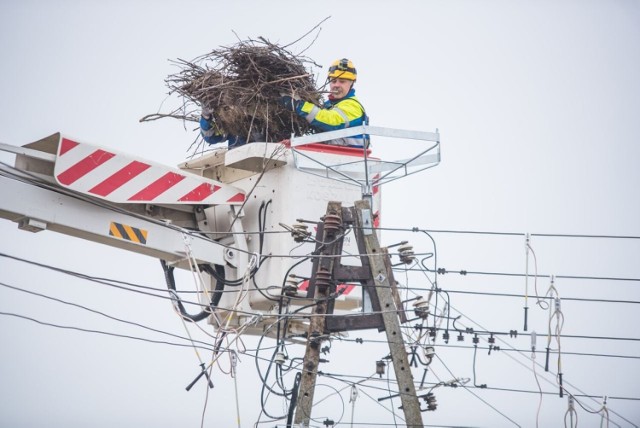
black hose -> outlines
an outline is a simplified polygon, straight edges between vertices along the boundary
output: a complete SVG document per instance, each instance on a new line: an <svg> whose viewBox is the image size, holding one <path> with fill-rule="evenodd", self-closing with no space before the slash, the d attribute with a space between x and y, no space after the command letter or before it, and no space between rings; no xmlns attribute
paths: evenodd
<svg viewBox="0 0 640 428"><path fill-rule="evenodd" d="M211 299L211 309L217 307L223 294L226 282L225 281L225 270L224 266L220 265L215 265L215 270L211 265L207 264L202 264L198 266L200 269L216 279L215 285Z"/></svg>
<svg viewBox="0 0 640 428"><path fill-rule="evenodd" d="M219 265L215 265L215 270L211 265L205 264L197 265L201 270L212 276L217 280L211 298L210 305L197 314L193 315L188 313L177 293L173 272L175 268L172 266L168 266L166 261L160 260L165 276L167 286L182 317L193 322L197 322L207 318L217 306L222 296L225 284L224 279L224 266Z"/></svg>
<svg viewBox="0 0 640 428"><path fill-rule="evenodd" d="M234 280L227 280L223 271L221 275L217 269L207 272L215 278L217 282L221 282L223 285L234 286L239 286L243 284L245 278L241 278ZM250 276L252 279L257 271L257 268L255 268L250 272ZM204 266L203 264L199 266Z"/></svg>

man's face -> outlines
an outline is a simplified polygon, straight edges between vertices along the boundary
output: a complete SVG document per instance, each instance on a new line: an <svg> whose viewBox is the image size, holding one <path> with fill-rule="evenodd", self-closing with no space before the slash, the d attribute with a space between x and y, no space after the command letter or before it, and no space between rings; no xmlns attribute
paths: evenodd
<svg viewBox="0 0 640 428"><path fill-rule="evenodd" d="M330 80L329 84L330 86L330 91L335 99L340 99L346 96L351 88L353 81L347 79L339 78L335 78Z"/></svg>

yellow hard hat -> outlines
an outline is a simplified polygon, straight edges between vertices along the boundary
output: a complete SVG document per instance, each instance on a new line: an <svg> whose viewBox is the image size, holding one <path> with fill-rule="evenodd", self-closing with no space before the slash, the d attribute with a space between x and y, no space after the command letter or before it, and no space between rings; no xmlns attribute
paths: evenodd
<svg viewBox="0 0 640 428"><path fill-rule="evenodd" d="M328 77L329 79L340 78L355 81L357 77L356 69L354 65L350 60L346 58L342 58L333 62L329 68Z"/></svg>

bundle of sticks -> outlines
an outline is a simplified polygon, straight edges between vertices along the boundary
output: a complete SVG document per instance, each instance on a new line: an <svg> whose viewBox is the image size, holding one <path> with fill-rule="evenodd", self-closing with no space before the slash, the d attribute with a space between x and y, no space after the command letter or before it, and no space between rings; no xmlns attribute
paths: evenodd
<svg viewBox="0 0 640 428"><path fill-rule="evenodd" d="M245 40L228 47L220 47L191 61L178 60L174 62L182 69L165 80L171 94L178 93L183 99L183 106L167 116L189 120L198 120L201 108L211 111L216 127L224 133L236 135L251 141L268 141L277 142L289 138L292 134L301 135L313 132L306 120L286 109L278 102L283 94L298 97L318 105L322 103L323 93L317 89L311 69L319 66L309 58L292 54L284 48L261 37L256 40ZM140 120L155 120L161 115L150 115Z"/></svg>

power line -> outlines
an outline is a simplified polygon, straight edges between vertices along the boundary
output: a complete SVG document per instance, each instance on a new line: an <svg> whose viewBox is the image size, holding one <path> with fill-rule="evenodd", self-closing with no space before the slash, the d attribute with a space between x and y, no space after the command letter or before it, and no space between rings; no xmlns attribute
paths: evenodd
<svg viewBox="0 0 640 428"><path fill-rule="evenodd" d="M562 351L562 355L570 355L591 357L610 358L633 359L640 359L640 356L636 355L607 354L578 352ZM495 346L491 348L478 346L477 349L482 350L489 350L501 352L519 352L517 353L531 352L531 349L503 348L496 349ZM468 345L456 345L439 343L441 344L434 345L434 347L469 349L472 349L476 346ZM559 352L555 350L550 350L550 355L555 355Z"/></svg>
<svg viewBox="0 0 640 428"><path fill-rule="evenodd" d="M465 388L465 390L469 392L477 398L495 411L514 424L518 426L521 426L518 424L506 415L492 405L488 402L473 392L468 388L466 388L463 384L463 388ZM457 377L453 374L453 373L437 354L436 353L436 357L449 373L455 378Z"/></svg>
<svg viewBox="0 0 640 428"><path fill-rule="evenodd" d="M165 288L159 288L141 285L125 281L91 276L83 273L60 268L50 265L36 262L3 253L0 253L0 257L4 257L29 264L46 269L52 270L60 273L103 285L123 290L166 300L174 301L173 296L162 295L156 294L145 290L155 291L165 293L169 290ZM207 306L197 302L183 301L188 304L203 307ZM196 291L176 291L179 293L199 293Z"/></svg>
<svg viewBox="0 0 640 428"><path fill-rule="evenodd" d="M508 353L505 354L505 355L524 367L529 371L533 371L532 369L524 365L524 364ZM573 384L569 382L568 383L565 377L565 384L570 386L586 396L590 398L588 394L586 394ZM483 326L469 317L464 315L467 319L477 326L478 326L486 330ZM607 409L617 416L626 421L630 423L627 419L610 409ZM575 394L569 392L567 388L561 385L561 390L565 391L571 395L575 396ZM499 340L508 345L504 340L498 337ZM452 307L455 310L459 313L463 314L455 308ZM543 367L538 363L534 363L538 366ZM552 383L549 380L545 379L548 383ZM614 422L613 422L615 425L620 426ZM582 404L579 405L584 408ZM592 397L591 399L595 401ZM635 424L631 424L635 426ZM552 372L549 373L553 374ZM554 375L557 376L557 374Z"/></svg>
<svg viewBox="0 0 640 428"><path fill-rule="evenodd" d="M444 331L454 331L467 334L476 334L500 336L500 335L505 336L511 335L514 333L520 336L531 336L532 333L512 331L508 332L503 332L487 330L474 330L471 332L455 328L431 327L419 327L427 330ZM576 335L562 334L558 335L554 334L553 337L568 338L578 339L601 340L626 341L639 342L640 338L630 337L599 336L585 335ZM407 326L405 325L400 328L409 329L415 329L417 326Z"/></svg>
<svg viewBox="0 0 640 428"><path fill-rule="evenodd" d="M569 355L595 357L630 359L640 359L640 356L633 355L611 354L588 353L582 352L574 352L562 351L562 355ZM356 338L352 339L339 337L335 339L341 341L361 344L370 343L388 343L384 340ZM516 353L530 352L530 349L504 348L495 346L491 348L478 346L478 349L483 350L490 350L497 352L518 352ZM458 345L441 343L430 345L434 347L470 349L475 347L471 345ZM550 350L550 354L554 356L558 352L554 350ZM525 334L519 333L519 335L524 336ZM408 328L410 327L403 326L403 328ZM438 330L442 331L445 329L440 329ZM473 333L465 333L470 335Z"/></svg>
<svg viewBox="0 0 640 428"><path fill-rule="evenodd" d="M13 286L0 282L0 286L4 286L4 287L54 301L67 305L79 308L102 316L119 322L142 328L147 330L166 335L183 340L192 342L189 338L165 331L146 326L135 322L121 319L91 308L75 303L70 302L50 296ZM195 343L199 343L203 345L209 345L205 342L197 341L192 341Z"/></svg>
<svg viewBox="0 0 640 428"><path fill-rule="evenodd" d="M487 231L440 229L422 229L418 227L405 228L397 227L380 227L379 230L432 233L463 234L488 235L501 236L518 236L525 237L527 234L531 236L544 237L573 238L586 238L609 239L640 239L640 236L626 235L604 235L582 234L567 234L537 233L515 232Z"/></svg>
<svg viewBox="0 0 640 428"><path fill-rule="evenodd" d="M601 238L606 236L579 236L582 237L588 237L593 238L597 237ZM496 274L494 273L487 273L475 272L471 272L473 275L473 273L478 274ZM587 279L607 279L605 278L599 278L594 277L590 278ZM4 315L12 315L16 316L15 314L11 314L1 313ZM571 277L574 278L578 278L582 279L587 277ZM556 275L556 278L562 278L562 276L560 276ZM633 238L631 237L624 237L627 238ZM457 272L462 274L462 270L461 272ZM571 236L574 237L579 237L577 236ZM162 297L160 296L154 296L157 297ZM25 318L30 319L30 318L25 317ZM134 291L132 290L127 290L130 291ZM569 337L567 336L562 336L565 337ZM636 340L640 340L640 339L636 339ZM446 270L445 273L447 273ZM481 232L476 232L479 233ZM467 273L466 271L465 274ZM523 276L525 275L520 275ZM567 299L562 299L565 300Z"/></svg>
<svg viewBox="0 0 640 428"><path fill-rule="evenodd" d="M510 388L492 387L484 384L481 386L464 386L465 388L469 388L487 390L491 390L507 392L512 392L519 393L551 395L557 396L559 392L555 391L554 392L546 391L530 390ZM612 396L607 395L607 399L618 400L636 401L640 401L640 397L634 397ZM574 394L570 394L574 397L588 398L597 399L601 399L602 395ZM434 385L438 385L435 383L424 382L427 385L431 384Z"/></svg>
<svg viewBox="0 0 640 428"><path fill-rule="evenodd" d="M444 268L438 268L436 271L427 269L427 272L439 275L452 274L460 274L461 276L474 275L506 276L513 277L523 277L551 278L552 274L536 274L536 275L520 273L495 272L481 271L471 271L462 269L458 270L452 270ZM558 275L554 274L553 276L557 279L568 279L591 280L621 281L640 282L640 278L618 277L581 276L575 275ZM403 271L416 271L421 272L423 269L409 267L401 270Z"/></svg>
<svg viewBox="0 0 640 428"><path fill-rule="evenodd" d="M459 290L451 289L447 288L445 291L454 294L464 294L488 296L501 297L524 298L524 294L501 293ZM626 300L600 299L581 298L571 297L562 297L562 301L590 302L593 303L640 304L640 301ZM542 300L553 300L553 298L548 296L532 296ZM424 288L406 287L409 290L413 290L424 291Z"/></svg>
<svg viewBox="0 0 640 428"><path fill-rule="evenodd" d="M177 343L144 338L140 337L98 330L82 328L82 327L69 326L51 323L43 321L27 316L14 313L0 311L0 315L19 318L31 321L41 325L57 328L70 330L74 330L89 333L131 339L151 343L168 345L172 346L192 348L195 345ZM198 348L209 351L213 351L215 349L200 345Z"/></svg>
<svg viewBox="0 0 640 428"><path fill-rule="evenodd" d="M131 291L144 294L151 296L169 300L174 300L169 296L164 296L124 287L116 284L123 284L131 287L157 291L164 291L164 290L152 287L144 286L127 282L110 279L93 277L88 275L40 263L9 255L1 252L0 256L9 258L66 274L101 284L123 289L127 291ZM578 335L563 335L562 337L589 339L612 340L622 340L639 341L640 339L636 338L622 338L595 336ZM474 292L452 291L454 292L474 294L475 293L482 294L479 292ZM184 302L199 306L203 306L200 303L192 302ZM572 300L572 298L563 298L563 300ZM281 317L286 317L288 314L281 314ZM624 301L619 301L619 303L631 303ZM518 295L505 295L506 296L514 297ZM484 294L491 295L489 292ZM588 299L581 299L586 301ZM351 316L358 316L356 314Z"/></svg>

